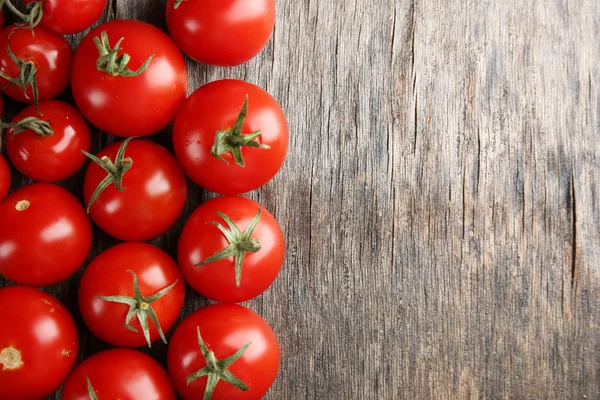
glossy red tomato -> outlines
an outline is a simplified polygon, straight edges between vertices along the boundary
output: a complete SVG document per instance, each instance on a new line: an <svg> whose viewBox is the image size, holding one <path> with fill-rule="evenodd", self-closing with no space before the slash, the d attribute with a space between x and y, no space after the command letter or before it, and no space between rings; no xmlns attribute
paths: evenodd
<svg viewBox="0 0 600 400"><path fill-rule="evenodd" d="M107 4L107 0L41 0L43 16L42 14L41 24L47 29L60 34L72 34L80 32L86 29L99 19L103 12ZM24 0L25 3L40 2L40 0Z"/></svg>
<svg viewBox="0 0 600 400"><path fill-rule="evenodd" d="M143 241L151 239L164 233L173 225L183 210L187 196L187 183L185 177L174 156L163 147L157 144L142 140L128 140L107 146L97 154L97 160L108 157L104 162L109 168L114 168L114 174L109 174L95 162L90 163L84 179L84 200L89 209L90 216L103 231L116 238L125 241ZM103 179L111 182L93 202L90 201ZM120 147L125 149L122 159L117 158Z"/></svg>
<svg viewBox="0 0 600 400"><path fill-rule="evenodd" d="M73 96L78 107L86 118L100 129L114 135L123 137L144 136L152 134L167 126L174 118L177 111L186 97L188 88L188 74L183 56L173 41L159 29L145 22L130 20L114 20L101 25L93 30L83 39L76 52L73 66L72 83ZM100 53L94 42L95 37L102 41L101 49L105 57L100 69L97 65ZM119 62L109 61L118 55ZM128 54L130 59L119 57L123 54Z"/></svg>
<svg viewBox="0 0 600 400"><path fill-rule="evenodd" d="M185 295L185 283L175 262L163 251L147 243L122 243L105 251L95 258L85 271L79 286L79 307L86 325L95 336L108 343L120 347L140 347L162 338L166 342L163 333L168 331L176 320L182 308ZM129 311L132 319L127 321ZM158 320L158 326L153 320Z"/></svg>
<svg viewBox="0 0 600 400"><path fill-rule="evenodd" d="M176 117L173 129L173 142L178 161L191 179L204 188L214 192L225 194L240 194L256 189L271 180L281 167L286 157L289 140L289 133L287 121L283 111L275 99L264 90L255 85L240 80L220 80L202 86L187 99Z"/></svg>
<svg viewBox="0 0 600 400"><path fill-rule="evenodd" d="M184 320L172 336L168 350L168 369L176 389L185 400L194 400L204 398L206 391L214 390L211 400L259 400L265 395L277 376L280 362L280 352L277 338L267 322L250 309L238 305L226 304L218 304L199 309ZM209 375L220 378L213 388L207 387L208 375L199 376L198 371L207 366ZM220 360L227 370L223 370L214 362Z"/></svg>
<svg viewBox="0 0 600 400"><path fill-rule="evenodd" d="M50 100L39 103L39 108L43 116L37 113L35 106L30 106L19 113L11 122L15 126L7 131L6 147L9 158L15 167L25 175L37 181L48 182L55 182L71 177L82 165L87 160L81 150L89 151L91 144L91 134L86 121L76 109L68 104L57 100Z"/></svg>
<svg viewBox="0 0 600 400"><path fill-rule="evenodd" d="M78 335L76 326L70 313L56 298L39 290L23 287L14 286L0 288L0 320L2 324L0 331L0 398L9 400L18 399L43 399L55 392L67 377L75 363L78 355Z"/></svg>
<svg viewBox="0 0 600 400"><path fill-rule="evenodd" d="M31 72L33 66L35 69L35 79L37 86L39 101L53 99L61 93L68 87L71 71L73 52L67 40L63 37L38 26L33 29L24 29L11 25L2 31L0 35L0 73L5 76L0 78L0 84L5 94L18 101L28 103L34 103L35 98L33 90L33 73L24 73L24 79L19 79L22 70ZM20 61L18 63L11 59L7 49L8 47ZM5 77L11 78L12 85L8 86L9 82Z"/></svg>
<svg viewBox="0 0 600 400"><path fill-rule="evenodd" d="M248 61L258 54L265 46L272 34L275 22L276 10L274 0L167 0L166 18L167 26L170 34L181 50L192 59L207 64L217 66L232 66L239 65Z"/></svg>
<svg viewBox="0 0 600 400"><path fill-rule="evenodd" d="M126 349L112 349L95 354L78 365L68 379L63 388L61 400L88 400L92 399L105 400L117 399L124 400L176 400L175 392L166 372L158 363L149 356L134 350Z"/></svg>
<svg viewBox="0 0 600 400"><path fill-rule="evenodd" d="M250 300L265 291L275 280L283 264L285 249L284 238L279 225L273 216L259 204L249 199L237 196L221 196L204 203L188 219L178 242L178 261L186 280L197 292L211 300L228 303L235 303Z"/></svg>
<svg viewBox="0 0 600 400"><path fill-rule="evenodd" d="M43 183L37 183L25 186L11 193L0 205L0 274L18 284L37 287L50 285L60 282L73 274L85 261L91 247L92 237L91 224L80 202L68 191L56 185Z"/></svg>

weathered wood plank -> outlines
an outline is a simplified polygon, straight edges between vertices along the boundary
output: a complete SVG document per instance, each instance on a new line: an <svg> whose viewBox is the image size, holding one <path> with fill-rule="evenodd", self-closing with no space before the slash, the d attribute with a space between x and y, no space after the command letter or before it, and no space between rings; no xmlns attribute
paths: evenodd
<svg viewBox="0 0 600 400"><path fill-rule="evenodd" d="M600 7L592 0L505 1L475 0L390 0L329 2L280 0L274 37L261 55L244 66L228 69L207 68L190 61L190 91L212 80L229 77L255 82L273 94L287 111L292 133L289 156L280 174L270 183L249 196L263 203L281 221L287 240L287 262L273 287L261 297L247 304L270 321L281 342L283 367L267 399L550 398L600 398L600 268L600 187L600 34ZM142 18L164 29L164 1L112 0L104 18ZM67 304L81 326L82 358L106 347L86 330L76 307L80 273L50 291ZM191 184L190 202L174 229L154 242L174 256L178 237L188 215L211 195ZM182 318L208 302L190 292ZM89 259L115 243L96 229L97 243ZM81 197L82 171L64 184ZM157 141L171 149L169 129L155 136ZM164 363L166 347L158 344L150 353ZM94 149L114 140L98 134ZM17 186L28 181L14 173Z"/></svg>

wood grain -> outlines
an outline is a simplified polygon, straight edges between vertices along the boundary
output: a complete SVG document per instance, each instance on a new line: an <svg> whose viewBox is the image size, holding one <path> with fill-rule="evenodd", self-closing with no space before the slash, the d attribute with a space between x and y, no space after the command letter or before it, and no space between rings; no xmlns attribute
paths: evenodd
<svg viewBox="0 0 600 400"><path fill-rule="evenodd" d="M287 239L287 261L279 278L266 294L247 304L271 323L282 344L281 373L266 399L423 399L478 398L503 399L600 398L600 203L598 190L600 177L600 8L594 0L443 0L301 1L279 0L276 32L264 52L246 65L229 69L207 68L189 60L191 91L209 81L227 77L244 79L264 87L279 100L287 113L292 133L289 156L280 174L269 184L248 196L262 203L281 222ZM104 18L139 18L164 28L164 0L112 0ZM46 289L68 305L80 325L82 358L107 347L87 331L78 312L76 298L81 271L65 283ZM187 216L210 194L191 184L190 200L183 216L167 235L152 241L174 256L178 237ZM96 244L88 260L115 243L95 228ZM182 318L208 302L190 291ZM81 197L82 172L63 184ZM166 347L158 344L150 353L164 363ZM156 141L170 148L169 129L156 135ZM114 139L96 133L95 150ZM15 188L28 181L15 172Z"/></svg>

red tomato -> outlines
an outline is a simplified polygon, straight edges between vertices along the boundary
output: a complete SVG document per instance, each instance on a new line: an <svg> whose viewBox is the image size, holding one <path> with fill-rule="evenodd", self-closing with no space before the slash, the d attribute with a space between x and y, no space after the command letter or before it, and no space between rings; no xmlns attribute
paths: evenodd
<svg viewBox="0 0 600 400"><path fill-rule="evenodd" d="M35 106L31 106L20 112L11 122L16 126L8 130L6 144L8 156L16 168L25 175L35 180L45 182L56 182L70 177L82 166L86 159L81 150L89 151L91 144L91 136L89 128L85 120L77 110L68 104L57 100L51 100L39 103L39 108L43 116L37 113Z"/></svg>
<svg viewBox="0 0 600 400"><path fill-rule="evenodd" d="M78 356L78 335L76 325L69 311L53 296L35 289L16 286L0 288L0 320L2 324L0 331L0 386L2 399L43 399L55 392L67 377Z"/></svg>
<svg viewBox="0 0 600 400"><path fill-rule="evenodd" d="M3 155L0 154L0 201L6 197L10 188L11 180L11 174L9 166L5 159Z"/></svg>
<svg viewBox="0 0 600 400"><path fill-rule="evenodd" d="M187 99L176 117L173 129L173 143L177 158L187 175L200 186L211 191L224 194L238 194L254 190L271 180L281 167L286 157L289 140L289 133L287 121L283 111L275 99L264 90L252 84L237 80L219 80L201 87Z"/></svg>
<svg viewBox="0 0 600 400"><path fill-rule="evenodd" d="M42 14L41 24L47 29L60 34L72 34L80 32L86 29L99 19L103 12L107 4L107 0L41 0L43 16ZM40 2L40 0L24 0L25 3Z"/></svg>
<svg viewBox="0 0 600 400"><path fill-rule="evenodd" d="M263 292L273 283L283 265L285 249L284 238L279 225L273 216L256 202L246 198L235 196L221 196L204 203L193 213L186 223L178 243L178 261L186 280L197 292L211 300L228 303L235 303L250 300Z"/></svg>
<svg viewBox="0 0 600 400"><path fill-rule="evenodd" d="M58 283L70 276L84 263L91 247L92 237L91 224L80 202L68 191L56 185L43 183L38 183L25 186L11 193L0 205L0 274L19 284L40 287Z"/></svg>
<svg viewBox="0 0 600 400"><path fill-rule="evenodd" d="M35 103L35 97L33 87L36 81L39 101L52 99L59 95L68 87L73 56L73 52L70 45L64 37L49 31L39 26L32 29L34 30L20 28L15 25L11 25L2 31L0 35L0 73L6 77L0 76L0 83L5 94L18 101L26 103ZM9 56L8 47L20 61L18 63ZM21 71L25 71L23 79L19 79ZM8 83L14 83L8 87ZM9 77L10 81L4 78Z"/></svg>
<svg viewBox="0 0 600 400"><path fill-rule="evenodd" d="M217 66L235 66L247 62L258 54L265 46L273 31L276 15L275 0L167 0L166 18L167 26L170 34L181 50L192 59L207 64Z"/></svg>
<svg viewBox="0 0 600 400"><path fill-rule="evenodd" d="M123 137L144 136L152 134L166 127L174 118L187 94L188 84L188 75L184 59L178 48L167 35L157 28L144 22L131 20L114 20L101 25L93 30L83 39L76 52L73 66L72 83L73 96L78 107L86 118L100 129L114 135ZM104 55L104 63L100 69L97 65L100 54L94 42L95 38L102 39L101 51ZM131 58L120 58L124 54L128 54ZM116 57L116 62L109 61Z"/></svg>
<svg viewBox="0 0 600 400"><path fill-rule="evenodd" d="M183 210L187 196L187 181L174 156L161 146L149 141L128 139L108 146L98 153L96 161L106 164L107 168L115 170L113 174L108 174L97 162L90 163L84 179L84 199L91 217L102 230L115 238L125 241L143 241L151 239L164 233L173 225ZM101 183L107 180L111 182L92 203L92 197ZM119 149L125 149L124 158L118 159ZM108 157L105 161L99 160L104 157Z"/></svg>
<svg viewBox="0 0 600 400"><path fill-rule="evenodd" d="M175 392L166 372L158 363L149 356L134 350L124 349L113 349L98 353L88 358L78 365L68 379L63 389L61 400L88 400L97 398L99 400L175 400Z"/></svg>
<svg viewBox="0 0 600 400"><path fill-rule="evenodd" d="M206 398L205 393L214 390L211 400L259 400L265 395L277 376L280 362L280 352L277 338L267 322L250 309L238 305L226 304L218 304L199 309L184 320L172 336L168 350L168 369L176 389L185 400L194 400ZM208 366L208 375L212 376L216 387L207 387L208 376L198 376L197 372ZM221 360L221 366L214 362Z"/></svg>
<svg viewBox="0 0 600 400"><path fill-rule="evenodd" d="M185 295L185 283L175 262L163 251L147 243L122 243L105 251L95 258L85 271L79 286L79 305L84 321L92 333L103 341L118 347L140 347L155 341L160 338L166 343L163 333L169 330L175 322L182 308ZM133 319L127 321L128 316ZM159 322L157 326L155 319Z"/></svg>

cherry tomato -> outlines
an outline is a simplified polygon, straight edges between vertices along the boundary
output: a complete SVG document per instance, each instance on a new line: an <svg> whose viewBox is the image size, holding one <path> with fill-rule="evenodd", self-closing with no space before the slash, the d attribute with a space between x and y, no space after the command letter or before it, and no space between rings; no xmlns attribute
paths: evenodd
<svg viewBox="0 0 600 400"><path fill-rule="evenodd" d="M147 243L122 243L105 251L95 258L85 271L79 286L79 305L84 321L93 334L107 343L120 347L140 347L155 341L160 338L166 343L163 332L168 331L176 320L182 308L185 295L185 283L175 262L163 251Z"/></svg>
<svg viewBox="0 0 600 400"><path fill-rule="evenodd" d="M195 182L204 188L222 194L238 194L254 190L271 180L281 167L286 157L289 140L289 133L287 121L283 111L275 99L258 86L240 80L220 80L202 86L187 99L176 117L173 129L173 143L177 158L187 175Z"/></svg>
<svg viewBox="0 0 600 400"><path fill-rule="evenodd" d="M84 199L91 217L102 230L115 238L125 241L143 241L151 239L164 233L173 225L183 210L187 196L187 181L174 156L161 146L148 141L127 139L126 141L114 143L103 149L89 166L84 179ZM93 200L94 195L103 181L109 185ZM98 164L103 164L109 170L113 171L110 175ZM118 157L119 149L125 149L120 158Z"/></svg>
<svg viewBox="0 0 600 400"><path fill-rule="evenodd" d="M0 320L2 324L0 331L0 398L9 400L18 399L42 399L48 397L59 388L75 364L78 354L78 335L75 323L70 313L56 298L42 291L25 287L14 286L0 288Z"/></svg>
<svg viewBox="0 0 600 400"><path fill-rule="evenodd" d="M56 185L43 183L35 183L23 187L10 194L0 205L0 274L19 284L29 286L45 286L58 283L70 276L84 263L91 247L92 237L91 224L80 202L68 191Z"/></svg>
<svg viewBox="0 0 600 400"><path fill-rule="evenodd" d="M81 150L89 151L91 144L91 134L86 121L76 109L68 104L57 100L51 100L39 103L39 108L43 115L37 113L35 106L31 106L22 111L13 119L11 125L16 125L7 132L6 148L9 157L14 166L25 175L35 180L45 182L56 182L70 177L82 166L86 159Z"/></svg>
<svg viewBox="0 0 600 400"><path fill-rule="evenodd" d="M218 304L202 308L187 317L176 330L171 339L167 358L169 372L176 389L185 400L203 399L207 391L211 400L259 400L265 395L277 376L280 362L280 352L277 338L268 323L250 309L238 305L228 304ZM219 378L215 388L207 384L209 374L213 378ZM201 376L197 372L208 366L208 375Z"/></svg>
<svg viewBox="0 0 600 400"><path fill-rule="evenodd" d="M199 62L215 66L235 66L247 62L258 54L265 46L273 31L276 15L275 0L167 0L166 19L168 29L172 37L182 51L191 58Z"/></svg>
<svg viewBox="0 0 600 400"><path fill-rule="evenodd" d="M176 400L175 392L166 372L158 363L149 356L134 350L126 349L112 349L95 354L78 365L67 380L63 388L61 400L88 400L92 399L105 400L117 399L126 400Z"/></svg>
<svg viewBox="0 0 600 400"><path fill-rule="evenodd" d="M38 26L32 29L26 29L20 28L15 25L11 25L2 31L0 35L0 72L4 77L0 76L0 83L5 94L18 101L31 104L35 102L35 95L33 90L34 82L37 87L39 101L48 100L54 98L63 92L69 84L73 55L73 51L65 38ZM15 62L9 55L8 48L14 53L19 62ZM13 84L8 86L9 82L5 77L10 77ZM20 78L21 71L25 71L22 78Z"/></svg>
<svg viewBox="0 0 600 400"><path fill-rule="evenodd" d="M257 203L249 199L237 196L222 196L210 200L201 205L191 216L186 223L178 243L178 261L186 280L197 292L211 300L228 303L235 303L250 300L265 291L276 278L283 264L285 248L283 235L278 223L272 215Z"/></svg>
<svg viewBox="0 0 600 400"><path fill-rule="evenodd" d="M152 134L166 127L174 118L187 94L188 84L188 75L184 59L178 48L167 35L157 28L144 22L131 20L114 20L99 26L90 32L82 41L75 54L72 78L72 89L75 102L85 117L98 128L111 134L123 137L144 136ZM101 42L100 47L104 61L97 64L100 54L99 49L94 42L95 37ZM126 53L132 58L120 57Z"/></svg>
<svg viewBox="0 0 600 400"><path fill-rule="evenodd" d="M40 2L42 6L42 15L41 24L47 29L60 34L74 34L82 31L88 28L101 17L108 0L24 0L24 3Z"/></svg>

